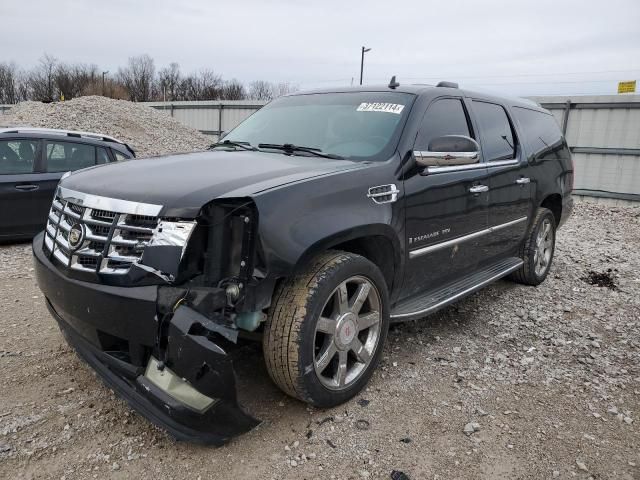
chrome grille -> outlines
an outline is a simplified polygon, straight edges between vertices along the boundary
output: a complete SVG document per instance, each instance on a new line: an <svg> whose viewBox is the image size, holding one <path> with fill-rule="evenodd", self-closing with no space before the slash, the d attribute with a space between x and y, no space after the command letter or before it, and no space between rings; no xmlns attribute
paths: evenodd
<svg viewBox="0 0 640 480"><path fill-rule="evenodd" d="M158 226L160 206L132 202L85 194L59 187L52 204L46 226L44 242L45 250L62 263L72 269L81 271L114 274L124 274L128 272L132 264L138 263L142 256L144 249L152 239L154 229ZM85 234L80 244L73 248L69 242L69 233L76 224ZM146 215L151 212L157 215Z"/></svg>

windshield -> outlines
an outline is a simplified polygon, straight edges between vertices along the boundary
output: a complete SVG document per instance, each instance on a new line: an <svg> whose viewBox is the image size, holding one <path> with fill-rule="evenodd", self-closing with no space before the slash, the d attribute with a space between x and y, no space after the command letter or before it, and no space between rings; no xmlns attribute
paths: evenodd
<svg viewBox="0 0 640 480"><path fill-rule="evenodd" d="M353 93L337 93L298 95L280 98L265 106L239 125L225 137L223 141L236 142L247 142L254 148L262 144L281 145L287 144L315 149L323 153L356 160L386 160L391 156L397 145L401 130L414 98L411 94L392 92L357 92ZM306 155L309 153L288 150L287 153Z"/></svg>

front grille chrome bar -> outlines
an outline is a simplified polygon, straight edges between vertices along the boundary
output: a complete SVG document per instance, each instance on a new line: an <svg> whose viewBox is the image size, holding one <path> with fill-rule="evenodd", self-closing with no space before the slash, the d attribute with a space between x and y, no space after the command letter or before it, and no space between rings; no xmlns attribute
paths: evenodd
<svg viewBox="0 0 640 480"><path fill-rule="evenodd" d="M126 274L132 265L140 262L144 250L151 240L159 221L158 215L163 206L97 196L75 191L59 186L46 223L44 243L45 249L55 258L69 268L81 271L112 274ZM74 236L81 232L80 241L68 238L75 229ZM72 246L74 240L79 243Z"/></svg>

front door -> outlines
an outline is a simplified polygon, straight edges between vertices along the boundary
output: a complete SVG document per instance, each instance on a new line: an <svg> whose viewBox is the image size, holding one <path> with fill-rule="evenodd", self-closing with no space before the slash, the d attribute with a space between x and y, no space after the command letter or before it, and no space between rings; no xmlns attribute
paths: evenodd
<svg viewBox="0 0 640 480"><path fill-rule="evenodd" d="M513 124L505 108L501 105L478 100L472 100L472 111L480 131L484 158L488 171L489 192L488 221L491 231L482 246L482 256L488 262L501 258L518 255L517 251L520 244L524 239L533 209L532 185L526 156Z"/></svg>
<svg viewBox="0 0 640 480"><path fill-rule="evenodd" d="M406 232L407 257L402 299L434 288L457 278L473 268L478 261L477 250L478 244L474 234L487 228L488 195L486 191L487 173L481 158L479 164L454 167L441 167L415 170L405 178ZM445 135L462 135L477 138L461 97L438 98L431 103L424 116L414 147L415 151L427 151L430 140Z"/></svg>
<svg viewBox="0 0 640 480"><path fill-rule="evenodd" d="M39 141L32 139L1 139L0 144L0 240L34 235L38 228L38 222L43 223L43 219L38 219L37 196L39 173L35 173L36 161L40 152Z"/></svg>

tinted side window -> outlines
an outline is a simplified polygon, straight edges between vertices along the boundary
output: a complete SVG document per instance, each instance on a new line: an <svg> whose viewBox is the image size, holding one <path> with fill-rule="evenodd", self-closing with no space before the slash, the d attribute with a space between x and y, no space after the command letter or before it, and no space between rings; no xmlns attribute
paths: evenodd
<svg viewBox="0 0 640 480"><path fill-rule="evenodd" d="M528 147L535 156L542 159L557 150L563 148L563 141L561 131L552 115L541 112L519 107L514 107L513 111L516 118L522 127L522 130L527 142Z"/></svg>
<svg viewBox="0 0 640 480"><path fill-rule="evenodd" d="M511 159L515 158L516 150L516 143L514 139L513 131L506 113L503 107L499 105L480 101L473 101L473 110L478 121L482 137L483 153L485 161L495 161Z"/></svg>
<svg viewBox="0 0 640 480"><path fill-rule="evenodd" d="M121 161L127 160L130 158L120 152L112 149L113 154L114 153L117 162Z"/></svg>
<svg viewBox="0 0 640 480"><path fill-rule="evenodd" d="M91 166L96 165L96 152L94 146L69 142L55 142L47 141L46 146L47 172L53 172L72 171Z"/></svg>
<svg viewBox="0 0 640 480"><path fill-rule="evenodd" d="M416 150L426 151L431 140L438 137L446 135L460 135L471 136L467 118L462 102L458 99L440 99L433 103L428 109L422 122L415 146Z"/></svg>
<svg viewBox="0 0 640 480"><path fill-rule="evenodd" d="M33 172L33 168L37 149L38 142L30 140L4 140L0 141L0 174L14 174L29 173Z"/></svg>
<svg viewBox="0 0 640 480"><path fill-rule="evenodd" d="M107 151L105 148L97 147L97 151L96 162L97 165L105 164L110 162L110 159Z"/></svg>

